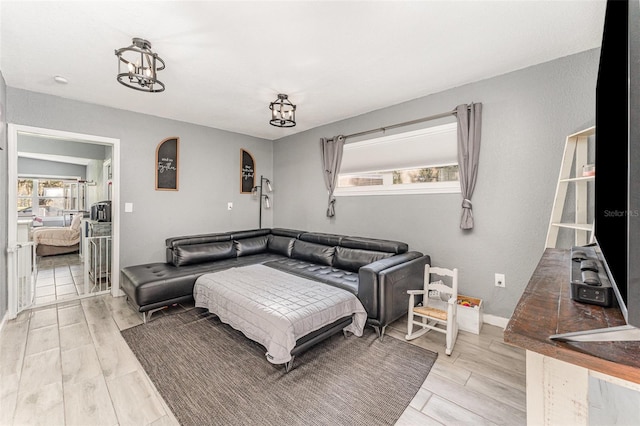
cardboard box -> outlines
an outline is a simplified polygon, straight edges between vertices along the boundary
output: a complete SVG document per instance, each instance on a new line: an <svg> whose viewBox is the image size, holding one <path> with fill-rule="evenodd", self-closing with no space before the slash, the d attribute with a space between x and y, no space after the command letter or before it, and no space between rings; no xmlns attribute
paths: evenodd
<svg viewBox="0 0 640 426"><path fill-rule="evenodd" d="M458 295L457 318L458 326L459 330L467 331L475 334L479 334L483 323L483 310L482 299L472 297L463 295ZM462 302L468 302L471 306L465 306Z"/></svg>

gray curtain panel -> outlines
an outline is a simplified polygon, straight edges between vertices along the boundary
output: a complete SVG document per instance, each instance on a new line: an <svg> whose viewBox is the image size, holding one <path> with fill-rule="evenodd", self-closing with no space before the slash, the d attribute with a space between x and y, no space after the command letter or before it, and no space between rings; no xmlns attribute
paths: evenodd
<svg viewBox="0 0 640 426"><path fill-rule="evenodd" d="M335 198L333 195L337 183L340 166L342 160L345 138L341 135L329 139L325 138L321 138L320 142L322 159L323 174L326 187L328 191L328 206L326 214L327 217L335 217Z"/></svg>
<svg viewBox="0 0 640 426"><path fill-rule="evenodd" d="M479 158L481 135L481 127L482 103L473 103L469 105L463 104L457 106L458 138L458 152L459 174L462 195L463 199L462 206L462 212L460 228L464 230L472 229L474 226L474 222L471 199L476 185Z"/></svg>

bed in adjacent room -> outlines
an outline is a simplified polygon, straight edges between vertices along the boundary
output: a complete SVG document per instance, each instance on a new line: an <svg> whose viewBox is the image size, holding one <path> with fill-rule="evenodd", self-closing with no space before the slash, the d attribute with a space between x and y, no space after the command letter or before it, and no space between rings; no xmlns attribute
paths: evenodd
<svg viewBox="0 0 640 426"><path fill-rule="evenodd" d="M69 253L77 252L79 250L80 236L80 230L82 215L76 215L73 219L71 225L67 227L46 227L36 228L32 230L31 237L32 241L36 244L36 254L39 256L45 256Z"/></svg>

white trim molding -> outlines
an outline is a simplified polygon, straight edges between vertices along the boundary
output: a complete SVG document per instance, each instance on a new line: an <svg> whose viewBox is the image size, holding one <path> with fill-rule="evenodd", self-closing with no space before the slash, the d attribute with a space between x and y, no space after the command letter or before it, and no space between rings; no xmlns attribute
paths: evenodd
<svg viewBox="0 0 640 426"><path fill-rule="evenodd" d="M489 314L483 314L483 323L484 323L495 326L501 327L502 329L506 329L506 327L509 321L509 319Z"/></svg>
<svg viewBox="0 0 640 426"><path fill-rule="evenodd" d="M100 136L77 133L8 123L8 143L7 147L8 163L7 167L8 177L8 182L16 182L18 178L17 168L18 142L18 134L34 135L54 139L61 139L103 145L108 145L112 147L112 179L114 191L112 197L112 280L111 293L114 297L122 294L119 284L120 212L120 139ZM7 242L9 252L17 243L17 228L11 224L17 223L17 212L15 208L17 201L17 185L8 184L7 214L8 228ZM7 276L8 292L8 305L7 318L11 319L16 317L15 285Z"/></svg>

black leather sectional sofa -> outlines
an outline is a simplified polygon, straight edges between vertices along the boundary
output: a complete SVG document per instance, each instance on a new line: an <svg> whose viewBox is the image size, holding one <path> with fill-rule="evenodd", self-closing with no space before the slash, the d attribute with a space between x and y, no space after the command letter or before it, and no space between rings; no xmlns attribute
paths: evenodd
<svg viewBox="0 0 640 426"><path fill-rule="evenodd" d="M406 313L408 308L407 289L422 289L423 283L424 265L430 262L430 257L416 251L409 251L407 244L394 241L274 228L189 236L175 237L166 240L166 262L124 267L121 272L121 287L130 300L143 314L145 323L152 312L170 305L192 300L195 281L200 275L229 268L259 263L293 274L348 290L357 296L368 313L367 323L375 328L379 336L383 336L386 326Z"/></svg>

